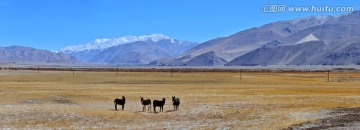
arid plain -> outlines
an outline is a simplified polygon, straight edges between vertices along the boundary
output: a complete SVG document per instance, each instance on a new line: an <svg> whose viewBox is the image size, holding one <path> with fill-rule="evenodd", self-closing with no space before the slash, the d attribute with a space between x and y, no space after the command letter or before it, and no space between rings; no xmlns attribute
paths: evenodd
<svg viewBox="0 0 360 130"><path fill-rule="evenodd" d="M17 128L45 129L50 128L77 129L176 129L184 128L193 129L275 129L287 128L293 125L330 117L334 109L341 108L355 108L360 107L360 73L348 72L334 72L330 74L330 82L327 82L327 72L271 72L243 73L240 80L240 73L222 72L174 72L171 77L169 72L118 72L75 72L75 75L66 71L28 71L0 70L0 129ZM164 112L155 114L152 110L143 112L140 97L160 100L164 97L166 101ZM115 98L120 98L125 95L126 99L125 110L115 111L113 102ZM173 111L171 96L179 97L181 102L179 111Z"/></svg>

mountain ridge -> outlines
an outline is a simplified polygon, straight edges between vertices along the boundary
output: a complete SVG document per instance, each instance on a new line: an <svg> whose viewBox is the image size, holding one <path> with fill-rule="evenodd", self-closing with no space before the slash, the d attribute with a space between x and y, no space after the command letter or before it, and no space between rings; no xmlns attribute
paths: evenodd
<svg viewBox="0 0 360 130"><path fill-rule="evenodd" d="M46 50L33 48L32 47L18 46L11 46L7 47L0 47L0 61L3 62L11 62L19 64L27 64L40 63L47 64L51 63L56 64L74 64L83 63L83 62L74 57L67 55L63 53L57 53Z"/></svg>
<svg viewBox="0 0 360 130"><path fill-rule="evenodd" d="M278 39L277 42L270 42L266 45L268 45L241 56L238 57L226 64L227 66L250 65L262 65L260 66L269 65L359 65L360 63L360 11L356 11L346 15L342 15L333 19L316 26L310 27L299 32L293 34L287 37L282 39ZM321 41L325 46L321 46L322 51L317 50L313 50L314 52L310 54L301 55L301 57L295 58L290 62L286 63L278 60L279 59L283 59L287 57L287 55L280 55L284 53L299 52L313 49L312 44L308 44L302 48L293 49L291 48L302 44L309 43L316 43ZM269 55L273 55L275 57L269 57ZM300 44L298 42L306 42Z"/></svg>
<svg viewBox="0 0 360 130"><path fill-rule="evenodd" d="M219 57L227 61L230 61L238 57L255 50L263 46L272 41L279 40L285 38L303 30L312 27L323 24L336 18L338 18L333 16L309 16L309 17L294 19L296 20L287 20L270 23L263 25L263 26L247 29L226 37L217 38L209 40L194 47L188 51L181 55L175 58L171 59L162 59L154 62L150 65L181 65L202 54L213 51L217 57ZM278 42L281 43L282 41Z"/></svg>
<svg viewBox="0 0 360 130"><path fill-rule="evenodd" d="M66 46L66 47L60 49L61 52L69 52L76 51L74 52L85 51L101 49L104 49L115 46L119 45L124 44L132 43L138 41L145 41L150 40L155 42L166 39L173 40L175 40L171 38L162 34L150 34L152 35L134 36L130 35L121 37L110 38L106 38L96 39L92 42L87 43L83 45Z"/></svg>
<svg viewBox="0 0 360 130"><path fill-rule="evenodd" d="M70 46L60 49L60 51L76 57L82 60L92 63L104 63L108 64L129 65L142 65L150 63L152 61L161 59L166 58L170 58L175 57L181 54L196 45L198 44L194 42L182 41L171 38L162 34L150 34L152 35L136 36L127 36L110 39L95 40L94 42L88 43L84 45Z"/></svg>

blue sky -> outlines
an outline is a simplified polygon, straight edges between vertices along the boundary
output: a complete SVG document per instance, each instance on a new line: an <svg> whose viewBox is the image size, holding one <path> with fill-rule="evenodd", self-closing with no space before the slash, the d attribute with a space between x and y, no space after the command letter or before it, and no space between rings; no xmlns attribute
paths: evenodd
<svg viewBox="0 0 360 130"><path fill-rule="evenodd" d="M290 12L266 13L261 10L264 5L276 5L281 4L287 7L294 6L328 6L332 7L345 6L352 6L358 11L360 4L359 0L254 0L250 1L234 0L0 0L0 46L9 46L14 45L29 46L42 49L57 50L65 46L82 44L90 42L97 38L110 38L129 35L146 35L156 33L164 34L177 39L199 42L203 42L218 37L227 36L246 29L260 26L264 24L276 21L291 19L314 15L332 15L348 13L350 12Z"/></svg>

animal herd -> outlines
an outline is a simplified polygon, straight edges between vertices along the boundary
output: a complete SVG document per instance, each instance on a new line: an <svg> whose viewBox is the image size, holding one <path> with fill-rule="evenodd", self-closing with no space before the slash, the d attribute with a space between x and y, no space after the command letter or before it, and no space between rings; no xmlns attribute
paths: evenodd
<svg viewBox="0 0 360 130"><path fill-rule="evenodd" d="M154 113L158 113L156 111L156 107L158 107L160 108L160 112L163 112L163 107L165 104L165 102L166 98L161 99L163 100L155 100L152 102L154 110ZM150 99L146 99L146 100L142 97L140 97L140 100L143 107L143 111L147 110L146 109L146 106L148 106L148 111L152 110L151 109L151 101ZM122 107L122 109L123 111L125 106L126 100L124 96L122 96L122 99L119 99L117 98L114 100L115 110L117 110L117 105L121 105ZM174 97L176 96L172 96L172 99L174 110L175 111L179 110L180 100L181 99Z"/></svg>

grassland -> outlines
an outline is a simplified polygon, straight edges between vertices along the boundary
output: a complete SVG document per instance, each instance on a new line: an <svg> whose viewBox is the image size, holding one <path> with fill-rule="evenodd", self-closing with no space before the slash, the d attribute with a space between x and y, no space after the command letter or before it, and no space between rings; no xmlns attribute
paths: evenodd
<svg viewBox="0 0 360 130"><path fill-rule="evenodd" d="M37 71L8 71L0 70L0 129L13 128L45 129L50 128L77 129L176 129L182 128L197 129L213 129L217 128L224 129L228 128L233 129L278 129L287 128L292 125L329 117L332 110L339 107L350 108L360 107L360 84L357 80L360 74L356 73L331 73L331 82L327 82L327 72L268 73L243 73L240 81L238 73L222 72L208 72L174 73L172 78L168 72L121 72L117 74L113 72L76 72L74 76L71 72L49 71L41 71L38 75ZM166 102L163 113L154 114L152 111L142 112L142 107L140 101L141 96L152 100L166 97ZM113 100L124 95L127 99L125 110L114 111ZM181 100L180 111L173 111L171 96L178 96Z"/></svg>

